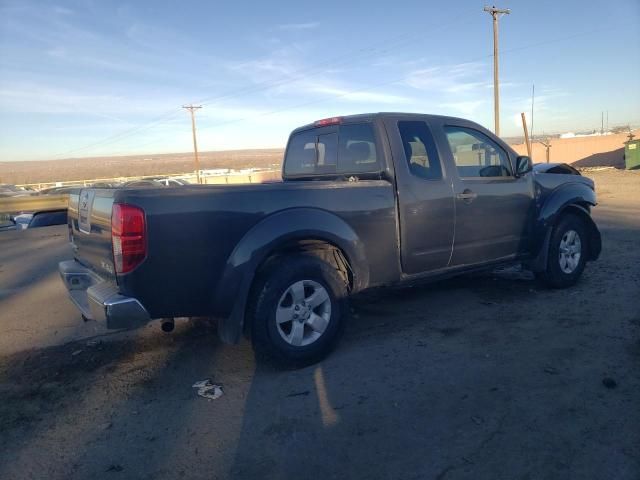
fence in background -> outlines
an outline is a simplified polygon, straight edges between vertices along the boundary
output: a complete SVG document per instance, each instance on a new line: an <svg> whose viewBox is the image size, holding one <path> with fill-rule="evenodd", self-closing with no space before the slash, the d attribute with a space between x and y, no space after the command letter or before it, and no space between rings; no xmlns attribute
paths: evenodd
<svg viewBox="0 0 640 480"><path fill-rule="evenodd" d="M30 196L0 197L0 214L12 214L20 212L27 212L66 209L68 202L68 194L44 194ZM219 170L201 172L201 183L212 185L266 183L278 182L282 180L280 171L247 169L241 171ZM21 186L42 189L52 187L88 187L96 183L124 182L149 178L177 178L193 183L197 182L195 173L186 173L188 174L158 175L143 177L131 177L109 178L73 181L18 185Z"/></svg>
<svg viewBox="0 0 640 480"><path fill-rule="evenodd" d="M628 138L627 133L609 135L566 138L543 138L542 140L551 144L549 155L551 163L569 163L576 167L612 166L624 169L624 145ZM546 159L546 147L537 140L532 142L532 157L535 163L544 163ZM521 155L527 155L527 148L525 144L510 145ZM637 139L640 131L635 131Z"/></svg>
<svg viewBox="0 0 640 480"><path fill-rule="evenodd" d="M201 183L208 184L260 183L277 181L281 181L281 173L279 170L257 169L231 170L229 169L200 170ZM181 174L160 174L144 176L118 177L63 181L53 182L45 182L22 184L16 186L40 190L55 187L88 187L97 183L123 183L131 181L158 178L174 178L184 180L190 183L197 183L195 171Z"/></svg>

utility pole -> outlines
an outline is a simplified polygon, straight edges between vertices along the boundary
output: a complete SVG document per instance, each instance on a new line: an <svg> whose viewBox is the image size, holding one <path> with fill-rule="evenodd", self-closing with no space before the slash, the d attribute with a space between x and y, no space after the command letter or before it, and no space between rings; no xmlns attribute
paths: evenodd
<svg viewBox="0 0 640 480"><path fill-rule="evenodd" d="M185 105L181 108L183 108L190 111L192 127L193 142L195 158L196 179L198 184L200 184L200 167L198 154L196 134L195 115L195 110L202 108L202 106L196 106L192 105Z"/></svg>
<svg viewBox="0 0 640 480"><path fill-rule="evenodd" d="M483 11L490 13L493 19L493 55L494 77L494 119L495 125L494 132L496 136L500 136L499 109L499 89L498 66L498 19L501 14L510 14L510 9L499 9L494 6L491 7L485 6Z"/></svg>
<svg viewBox="0 0 640 480"><path fill-rule="evenodd" d="M538 142L540 143L545 147L546 151L546 163L549 163L550 161L550 148L552 147L550 138L547 138L546 141L542 141Z"/></svg>

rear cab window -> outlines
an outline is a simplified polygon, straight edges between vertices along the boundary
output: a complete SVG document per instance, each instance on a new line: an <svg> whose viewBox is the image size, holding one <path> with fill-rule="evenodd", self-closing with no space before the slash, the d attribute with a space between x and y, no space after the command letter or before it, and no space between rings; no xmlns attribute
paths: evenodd
<svg viewBox="0 0 640 480"><path fill-rule="evenodd" d="M401 137L406 159L410 170L412 174L418 177L429 180L438 180L443 179L442 168L432 135L424 121L398 121L398 129Z"/></svg>
<svg viewBox="0 0 640 480"><path fill-rule="evenodd" d="M287 148L284 169L284 176L290 178L326 175L331 175L348 177L366 174L379 174L381 170L381 163L373 125L370 121L361 123L351 123L313 128L295 133L291 137Z"/></svg>

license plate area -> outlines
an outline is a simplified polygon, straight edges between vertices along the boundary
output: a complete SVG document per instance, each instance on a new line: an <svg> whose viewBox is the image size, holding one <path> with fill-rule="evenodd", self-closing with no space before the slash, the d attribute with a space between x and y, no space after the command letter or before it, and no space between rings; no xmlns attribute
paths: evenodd
<svg viewBox="0 0 640 480"><path fill-rule="evenodd" d="M87 234L91 234L91 216L95 194L94 190L82 190L79 197L78 214L78 228L80 232Z"/></svg>

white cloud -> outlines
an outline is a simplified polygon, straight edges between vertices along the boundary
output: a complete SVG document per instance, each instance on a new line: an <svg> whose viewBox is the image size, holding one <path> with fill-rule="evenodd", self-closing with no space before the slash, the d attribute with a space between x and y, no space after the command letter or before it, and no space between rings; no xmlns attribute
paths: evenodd
<svg viewBox="0 0 640 480"><path fill-rule="evenodd" d="M396 104L400 103L405 104L411 101L409 98L402 96L384 93L375 92L364 90L349 90L342 88L335 87L327 85L318 85L307 88L309 91L313 92L326 94L349 101L356 102L373 103L392 104Z"/></svg>
<svg viewBox="0 0 640 480"><path fill-rule="evenodd" d="M69 8L62 6L57 5L53 7L53 11L57 14L62 15L73 15L74 11Z"/></svg>
<svg viewBox="0 0 640 480"><path fill-rule="evenodd" d="M477 80L485 66L481 63L473 62L446 66L438 66L413 70L405 77L405 83L410 87L423 90L434 90L454 93L476 89L485 85L486 81L478 82Z"/></svg>
<svg viewBox="0 0 640 480"><path fill-rule="evenodd" d="M452 110L461 114L466 117L473 117L477 109L481 106L486 103L484 100L476 100L474 101L464 101L444 103L439 106L448 110Z"/></svg>
<svg viewBox="0 0 640 480"><path fill-rule="evenodd" d="M230 64L227 68L242 75L253 83L264 86L268 96L290 98L294 96L304 96L308 98L310 94L332 97L343 101L363 103L394 104L405 104L411 101L409 97L383 92L377 92L369 90L366 85L353 82L345 82L341 71L336 69L307 67L295 60L295 52L288 48L277 50L262 58ZM341 79L337 80L339 74Z"/></svg>
<svg viewBox="0 0 640 480"><path fill-rule="evenodd" d="M156 115L170 108L181 104L180 99L141 97L130 98L123 96L111 94L85 93L69 89L49 87L45 85L36 83L26 83L18 85L1 85L0 90L0 110L4 113L13 113L78 114L106 117L133 115Z"/></svg>
<svg viewBox="0 0 640 480"><path fill-rule="evenodd" d="M305 23L297 23L283 24L277 25L277 29L281 30L290 31L315 29L321 24L318 22L307 22Z"/></svg>

